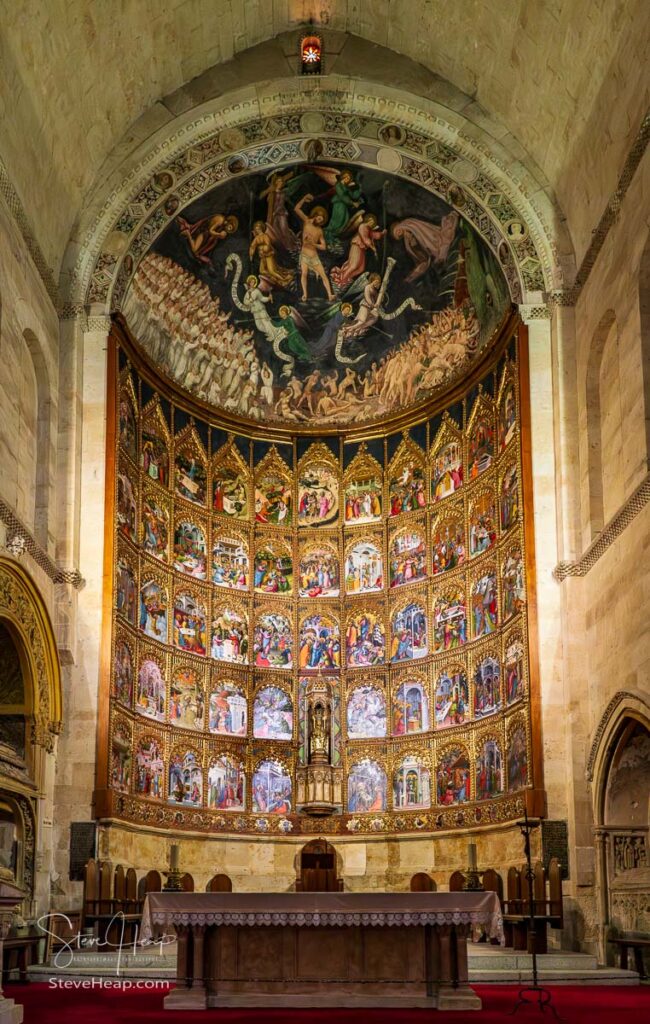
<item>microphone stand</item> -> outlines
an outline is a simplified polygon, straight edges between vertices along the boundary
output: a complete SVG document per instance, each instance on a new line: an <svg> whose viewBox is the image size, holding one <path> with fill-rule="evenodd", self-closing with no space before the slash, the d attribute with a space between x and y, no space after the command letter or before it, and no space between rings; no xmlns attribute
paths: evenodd
<svg viewBox="0 0 650 1024"><path fill-rule="evenodd" d="M532 831L540 825L539 821L530 822L527 815L527 808L524 804L524 822L518 822L524 842L524 851L526 859L526 877L528 885L528 911L529 915L528 940L532 956L532 984L520 988L518 998L510 1014L514 1015L523 1006L536 1003L538 1008L542 1012L549 1008L558 1022L562 1020L553 1004L551 991L539 984L537 958L534 889L534 872L532 864L530 839Z"/></svg>

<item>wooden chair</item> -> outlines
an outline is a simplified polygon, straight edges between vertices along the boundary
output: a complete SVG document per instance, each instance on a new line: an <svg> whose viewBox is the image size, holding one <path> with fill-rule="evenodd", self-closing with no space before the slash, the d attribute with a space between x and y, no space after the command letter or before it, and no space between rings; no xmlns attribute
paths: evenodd
<svg viewBox="0 0 650 1024"><path fill-rule="evenodd" d="M484 892L495 892L501 904L503 904L503 881L500 874L494 869L489 868L482 872L482 887ZM490 944L499 945L499 939L492 939ZM488 941L485 935L482 940Z"/></svg>
<svg viewBox="0 0 650 1024"><path fill-rule="evenodd" d="M519 869L513 866L508 869L506 888L507 896L504 902L504 923L505 945L521 951L526 950L526 929L523 922L522 905L522 881Z"/></svg>
<svg viewBox="0 0 650 1024"><path fill-rule="evenodd" d="M418 872L411 877L410 884L410 892L435 892L437 887L435 882L428 873L422 872Z"/></svg>
<svg viewBox="0 0 650 1024"><path fill-rule="evenodd" d="M530 897L532 896L535 925L535 951L539 954L545 954L548 949L547 926L562 929L563 921L562 886L561 867L556 858L551 858L547 874L541 862L536 862L533 869L532 895L529 890L530 883L523 868L520 873L516 868L510 868L508 874L508 895L504 905L504 928L506 935L506 945L513 945L514 949L532 951L532 937L530 933Z"/></svg>
<svg viewBox="0 0 650 1024"><path fill-rule="evenodd" d="M182 891L187 892L194 892L194 880L192 875L186 872L181 878Z"/></svg>
<svg viewBox="0 0 650 1024"><path fill-rule="evenodd" d="M217 873L208 882L206 886L206 892L232 892L233 890L232 882L229 876Z"/></svg>

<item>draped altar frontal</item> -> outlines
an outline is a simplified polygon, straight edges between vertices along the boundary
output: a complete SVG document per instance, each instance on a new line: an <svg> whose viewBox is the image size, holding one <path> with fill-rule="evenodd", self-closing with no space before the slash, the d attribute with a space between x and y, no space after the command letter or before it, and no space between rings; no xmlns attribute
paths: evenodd
<svg viewBox="0 0 650 1024"><path fill-rule="evenodd" d="M144 907L143 940L175 930L178 941L177 986L165 999L165 1008L197 1008L234 1006L312 1007L363 1007L384 1006L450 1009L481 1009L481 1002L469 986L466 941L475 926L481 926L491 938L503 939L501 908L496 893L186 893L164 892L148 894Z"/></svg>

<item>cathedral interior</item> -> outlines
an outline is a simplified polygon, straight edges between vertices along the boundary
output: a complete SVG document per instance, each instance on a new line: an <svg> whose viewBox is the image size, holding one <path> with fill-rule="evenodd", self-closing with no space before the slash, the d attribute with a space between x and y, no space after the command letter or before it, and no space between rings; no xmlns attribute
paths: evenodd
<svg viewBox="0 0 650 1024"><path fill-rule="evenodd" d="M512 901L511 873L526 872L521 822L531 821L531 854L544 886L558 876L561 925L549 911L548 950L587 954L602 968L617 966L628 938L642 977L650 945L650 163L650 11L642 0L441 4L440 0L215 0L125 2L25 0L0 4L0 666L0 914L7 955L48 914L68 915L73 931L98 925L92 899L141 900L182 873L185 891L267 894L331 890L346 894L441 893L482 886ZM34 940L30 972L52 952Z"/></svg>

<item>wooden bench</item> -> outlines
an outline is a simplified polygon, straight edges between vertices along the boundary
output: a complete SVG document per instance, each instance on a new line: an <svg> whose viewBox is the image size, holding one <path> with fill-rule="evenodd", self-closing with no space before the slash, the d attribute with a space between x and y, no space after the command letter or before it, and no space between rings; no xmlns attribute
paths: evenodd
<svg viewBox="0 0 650 1024"><path fill-rule="evenodd" d="M619 947L620 953L620 967L624 970L628 970L628 950L633 949L635 969L641 980L645 980L646 978L643 956L643 949L650 949L650 937L644 936L619 936L608 940L611 944Z"/></svg>
<svg viewBox="0 0 650 1024"><path fill-rule="evenodd" d="M538 861L534 867L532 899L535 930L535 951L539 954L548 953L547 926L557 929L563 928L563 912L561 866L555 857L549 861L548 877L542 864ZM524 870L511 867L508 872L507 881L507 896L503 903L506 946L510 946L517 950L532 952L532 937L530 933L530 902L529 881Z"/></svg>

